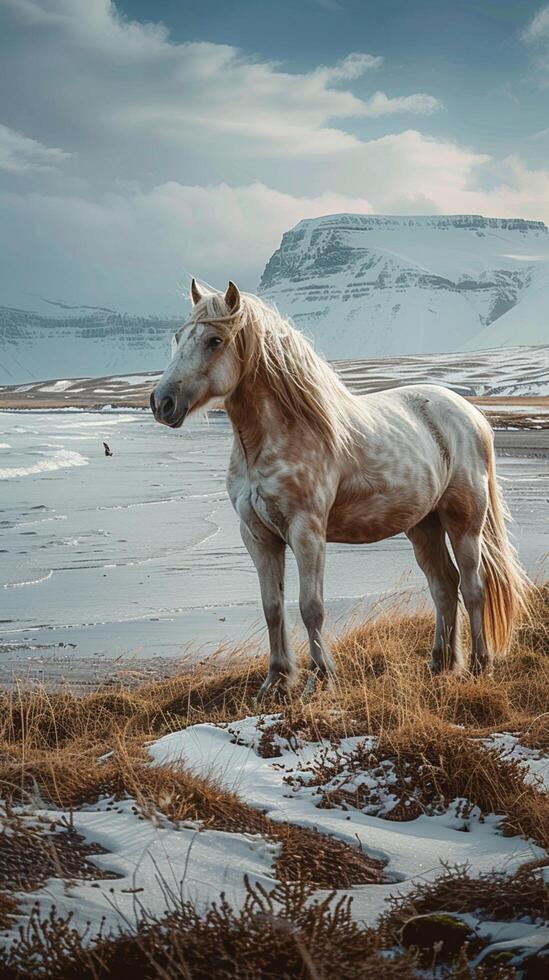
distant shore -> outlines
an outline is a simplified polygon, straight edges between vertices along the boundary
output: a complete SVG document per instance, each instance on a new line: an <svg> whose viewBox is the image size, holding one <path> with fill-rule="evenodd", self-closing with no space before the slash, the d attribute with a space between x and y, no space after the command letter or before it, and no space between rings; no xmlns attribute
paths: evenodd
<svg viewBox="0 0 549 980"><path fill-rule="evenodd" d="M63 379L0 387L0 410L33 410L37 411L64 410L104 411L148 409L150 394L159 376L159 372L150 372L140 375L113 376L100 378ZM549 395L465 395L467 399L484 411L495 429L536 431L549 429ZM373 377L365 380L362 376L352 377L347 372L346 361L334 365L351 391L357 394L398 386L405 382ZM411 376L410 382L424 379ZM223 411L221 403L214 411Z"/></svg>

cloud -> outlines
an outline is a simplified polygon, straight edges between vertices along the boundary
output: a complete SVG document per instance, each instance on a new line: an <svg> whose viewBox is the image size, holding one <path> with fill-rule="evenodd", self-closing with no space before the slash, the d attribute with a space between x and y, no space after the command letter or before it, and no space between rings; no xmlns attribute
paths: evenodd
<svg viewBox="0 0 549 980"><path fill-rule="evenodd" d="M412 93L392 98L377 92L373 100L356 96L348 85L382 64L382 57L356 51L333 66L322 66L308 72L290 73L277 63L247 56L233 46L203 42L174 43L163 25L138 23L124 19L109 0L4 0L3 13L14 42L5 48L9 69L23 86L26 71L41 76L36 91L36 113L55 121L63 136L70 130L77 149L84 144L89 148L91 133L99 149L102 142L141 138L145 166L152 166L151 155L162 153L179 154L191 144L208 148L214 136L238 141L234 148L228 143L224 153L230 155L245 148L248 154L309 157L346 149L357 141L352 134L333 125L364 116L434 111L440 104L435 97ZM43 69L51 64L51 74Z"/></svg>
<svg viewBox="0 0 549 980"><path fill-rule="evenodd" d="M146 24L125 20L109 0L0 0L3 71L10 83L0 90L0 166L3 170L2 223L0 230L0 302L24 305L23 294L32 292L57 299L138 311L177 312L187 288L185 269L216 285L233 276L245 288L254 289L264 265L285 231L302 218L341 211L391 213L467 212L549 218L549 182L546 170L529 170L515 157L499 162L449 139L435 139L414 128L398 131L404 114L428 117L441 106L435 94L377 92L383 57L355 51L333 65L321 65L305 72L288 72L283 66L207 40L175 44L163 24ZM374 118L379 133L384 119L393 128L380 137L368 139L363 132Z"/></svg>
<svg viewBox="0 0 549 980"><path fill-rule="evenodd" d="M338 212L385 213L481 213L494 216L519 216L549 219L549 171L528 169L514 157L497 165L489 157L465 150L453 143L429 139L412 130L364 144L356 155L355 168L342 183L350 185L347 193L337 189L290 195L262 182L231 186L226 183L204 186L170 180L145 191L132 184L104 194L94 201L64 193L4 194L0 199L4 222L4 254L0 245L0 293L5 301L24 306L23 291L29 288L28 272L29 260L33 270L32 291L48 297L126 309L135 312L179 312L188 287L188 275L194 275L214 285L223 285L228 278L235 278L243 288L254 289L267 259L279 243L282 233L303 218ZM487 191L479 186L481 176L488 168L494 185Z"/></svg>
<svg viewBox="0 0 549 980"><path fill-rule="evenodd" d="M327 191L315 197L289 195L260 183L233 187L223 184L211 187L183 185L173 180L145 192L137 190L108 194L94 203L76 196L41 194L0 194L5 231L5 254L0 241L0 291L4 300L20 306L28 282L26 265L21 265L21 255L41 256L34 271L33 292L91 304L100 296L102 304L134 311L176 313L183 308L181 295L187 295L188 275L194 275L213 284L223 284L230 275L245 288L254 289L266 260L277 246L284 231L303 218L344 211L372 212L369 200Z"/></svg>
<svg viewBox="0 0 549 980"><path fill-rule="evenodd" d="M535 43L549 39L549 4L539 10L523 30L522 37L528 43Z"/></svg>
<svg viewBox="0 0 549 980"><path fill-rule="evenodd" d="M441 108L441 101L425 93L418 93L414 95L390 98L382 91L378 91L365 102L365 108L363 114L373 117L378 117L403 112L415 114L430 114Z"/></svg>
<svg viewBox="0 0 549 980"><path fill-rule="evenodd" d="M541 74L541 79L544 84L549 83L549 77L545 78L545 74L549 75L549 4L538 10L532 19L526 26L523 31L521 36L523 41L533 49L536 53L535 66Z"/></svg>
<svg viewBox="0 0 549 980"><path fill-rule="evenodd" d="M351 80L359 77L369 70L380 68L385 60L380 56L374 56L360 52L353 52L335 65L330 67L323 66L316 69L316 74L323 77L327 81L331 81L335 82L345 80Z"/></svg>
<svg viewBox="0 0 549 980"><path fill-rule="evenodd" d="M71 155L61 149L48 147L31 138L26 137L20 133L0 124L0 170L12 173L21 173L51 170Z"/></svg>

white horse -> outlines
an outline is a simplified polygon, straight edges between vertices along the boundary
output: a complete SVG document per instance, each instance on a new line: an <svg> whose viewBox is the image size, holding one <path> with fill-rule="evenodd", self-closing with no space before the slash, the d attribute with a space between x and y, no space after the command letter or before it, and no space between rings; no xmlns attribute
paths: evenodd
<svg viewBox="0 0 549 980"><path fill-rule="evenodd" d="M294 683L296 668L288 642L284 616L284 573L286 545L293 550L299 570L301 615L309 637L311 688L316 678L333 676L334 664L322 637L324 618L323 585L326 541L364 544L404 532L411 541L417 561L427 579L437 613L431 664L433 672L464 667L460 641L460 592L470 618L472 643L471 670L477 674L490 667L495 653L507 647L516 617L524 603L526 579L507 537L504 509L497 488L492 432L483 414L459 395L433 384L411 385L354 397L298 331L257 297L241 293L231 281L225 294L203 292L193 279L191 290L193 316L176 332L171 361L150 397L155 420L177 429L188 414L214 400L223 401L233 427L234 443L227 478L228 493L241 522L242 538L257 569L270 642L270 665L260 696L276 686L284 689Z"/></svg>

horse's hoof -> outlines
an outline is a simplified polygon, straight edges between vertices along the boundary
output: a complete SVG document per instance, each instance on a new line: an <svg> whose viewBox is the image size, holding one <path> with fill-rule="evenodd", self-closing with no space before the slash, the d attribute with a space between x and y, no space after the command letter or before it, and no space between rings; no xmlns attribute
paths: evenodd
<svg viewBox="0 0 549 980"><path fill-rule="evenodd" d="M313 697L320 686L328 690L333 690L334 686L335 674L331 672L321 673L317 670L309 673L302 695L302 700L307 701Z"/></svg>
<svg viewBox="0 0 549 980"><path fill-rule="evenodd" d="M279 700L287 700L289 693L289 689L290 685L287 677L281 675L274 677L267 676L258 691L254 702L259 705L266 700L275 697Z"/></svg>
<svg viewBox="0 0 549 980"><path fill-rule="evenodd" d="M306 701L310 700L313 696L317 688L318 684L318 676L314 673L309 674L309 675L302 693L302 700Z"/></svg>
<svg viewBox="0 0 549 980"><path fill-rule="evenodd" d="M451 651L446 652L436 651L431 656L430 668L431 674L436 675L458 673L460 669L460 664L457 658Z"/></svg>
<svg viewBox="0 0 549 980"><path fill-rule="evenodd" d="M492 661L489 659L481 660L477 659L472 661L470 669L471 674L475 677L479 677L488 678L493 677L494 670Z"/></svg>

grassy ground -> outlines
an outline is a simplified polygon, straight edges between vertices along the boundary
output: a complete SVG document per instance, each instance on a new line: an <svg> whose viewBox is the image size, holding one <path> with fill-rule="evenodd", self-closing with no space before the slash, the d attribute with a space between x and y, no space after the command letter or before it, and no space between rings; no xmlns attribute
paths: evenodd
<svg viewBox="0 0 549 980"><path fill-rule="evenodd" d="M547 893L537 869L526 868L513 878L469 879L464 871L454 872L395 904L376 930L358 929L344 904L337 907L311 901L314 888L347 888L380 880L382 865L351 846L300 827L274 823L213 782L167 766L150 768L144 746L148 740L199 722L230 722L258 712L254 699L265 672L265 658L233 655L190 666L178 676L130 690L107 688L82 697L21 688L0 693L0 789L5 809L0 845L0 926L8 924L16 910L11 891L32 889L51 874L73 879L91 874L86 844L66 826L63 840L20 823L18 804L41 801L68 810L96 800L102 794L133 797L144 815L162 812L170 821L193 820L208 828L257 833L280 845L274 871L280 884L271 898L250 887L246 910L236 915L223 904L202 919L184 903L161 923L145 919L135 936L100 942L94 953L87 952L67 921L32 918L18 945L0 963L0 976L157 977L414 977L431 962L436 944L447 976L514 977L516 970L505 961L472 973L470 937L439 921L436 931L410 931L409 922L427 920L442 907L449 915L482 909L487 917L514 919L534 911L549 920ZM398 802L384 818L396 821L435 811L460 796L485 813L505 814L503 832L529 837L549 853L549 800L536 785L525 781L523 769L480 740L498 731L518 733L522 745L549 752L549 589L533 592L530 615L518 630L510 652L498 660L493 677L432 677L428 669L432 616L394 612L343 635L334 644L339 679L333 690L319 690L308 703L299 698L268 708L281 712L276 725L266 728L258 751L276 756L280 741L328 739L336 749L344 735L376 735L376 749L331 754L330 761L307 774L321 790L320 805L376 809L372 789L346 791L344 778L335 792L322 789L333 778L366 766L383 777L383 763L390 762L397 779Z"/></svg>

